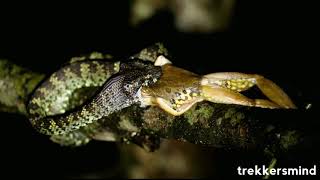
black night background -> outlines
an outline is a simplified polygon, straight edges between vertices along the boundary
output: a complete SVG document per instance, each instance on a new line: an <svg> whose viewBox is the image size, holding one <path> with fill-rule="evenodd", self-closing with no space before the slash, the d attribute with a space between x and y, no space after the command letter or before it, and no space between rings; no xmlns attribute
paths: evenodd
<svg viewBox="0 0 320 180"><path fill-rule="evenodd" d="M95 2L85 4L71 3L73 4L26 3L6 5L0 5L0 57L37 72L46 73L53 72L72 57L96 51L108 52L115 56L125 58L156 42L163 42L168 49L175 65L200 74L207 74L212 72L235 71L261 74L277 82L290 96L301 109L305 108L308 104L312 104L311 108L304 117L299 116L295 119L283 119L285 123L298 122L306 125L306 131L310 133L310 139L301 147L292 152L278 162L277 167L312 167L319 162L319 109L320 92L318 75L319 45L318 11L315 5L305 1L247 1L241 0L236 2L230 23L226 29L207 33L191 32L181 32L176 28L172 12L168 10L162 10L136 27L131 26L129 22L131 1L106 1L102 4ZM117 143L94 141L83 147L75 148L62 147L51 142L46 136L40 135L32 128L28 120L23 116L1 112L0 116L1 124L1 176L15 177L20 176L24 177L65 178L102 178L117 177L126 178L124 167L119 163L122 155L121 147ZM237 177L237 166L252 167L256 164L268 163L260 152L233 150L227 148L199 147L198 152L203 152L202 159L210 159L208 169L212 169L197 177L212 177L218 179L233 176ZM182 177L195 177L187 175Z"/></svg>

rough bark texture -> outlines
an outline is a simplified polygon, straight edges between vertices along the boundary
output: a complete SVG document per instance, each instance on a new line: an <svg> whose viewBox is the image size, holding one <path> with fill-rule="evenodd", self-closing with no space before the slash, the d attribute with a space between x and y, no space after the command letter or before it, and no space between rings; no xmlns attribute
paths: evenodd
<svg viewBox="0 0 320 180"><path fill-rule="evenodd" d="M197 104L191 109L183 115L175 117L166 113L157 107L141 108L137 106L132 106L99 121L99 133L91 135L93 139L110 141L110 135L120 137L113 139L123 141L136 143L146 148L151 151L157 148L160 138L172 139L176 139L197 144L229 148L256 148L264 151L272 156L284 153L289 149L302 142L304 136L297 122L289 122L290 117L305 116L301 110L273 110L257 108L252 108L234 105L217 104L206 102L202 102ZM44 77L44 75L32 72L11 63L5 60L0 60L0 103L1 111L18 113L26 115L25 104L29 95L36 86Z"/></svg>

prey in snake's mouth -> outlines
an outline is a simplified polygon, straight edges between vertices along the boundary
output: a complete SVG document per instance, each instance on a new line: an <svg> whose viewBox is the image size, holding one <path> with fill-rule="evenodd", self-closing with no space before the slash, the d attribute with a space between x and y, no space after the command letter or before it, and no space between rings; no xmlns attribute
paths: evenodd
<svg viewBox="0 0 320 180"><path fill-rule="evenodd" d="M56 102L58 107L60 104L60 97L58 96L52 101L46 99L45 93L50 94L50 89L62 89L62 90L69 91L68 87L64 86L62 81L57 78L52 78L58 75L54 74L37 89L31 99L28 108L32 125L43 134L54 135L64 134L77 129L100 119L112 113L119 111L136 103L140 103L141 97L140 93L141 87L148 86L156 82L161 75L161 68L156 66L149 62L145 62L138 60L132 61L120 64L120 71L111 76L104 84L101 90L89 101L75 110L56 115L54 111ZM65 67L63 68L65 75L63 76L68 76L67 71L70 77L71 71L70 67ZM93 63L96 67L98 62L94 62L86 63L87 67L94 66ZM76 65L79 63L83 66L84 62L79 62L70 66ZM43 99L48 101L40 101ZM72 85L76 88L77 85ZM60 71L55 74L61 73Z"/></svg>
<svg viewBox="0 0 320 180"><path fill-rule="evenodd" d="M70 63L64 66L52 74L35 90L28 104L28 112L31 123L35 129L44 134L49 135L62 144L80 144L87 141L91 138L82 130L102 118L119 111L134 104L138 104L142 107L152 106L156 106L164 110L165 112L175 116L179 116L187 111L195 104L202 101L209 101L214 103L231 104L264 108L297 108L289 97L280 87L270 80L258 74L248 74L236 72L221 72L204 75L199 75L184 69L174 66L169 59L166 49L160 44L155 45L150 48L146 48L139 53L129 58L127 62L112 61L109 55L104 55L97 53L93 53L89 57L73 58ZM251 88L256 85L267 98L265 99L251 99L241 93ZM79 90L87 89L91 92L91 88L97 88L91 98L85 97Z"/></svg>

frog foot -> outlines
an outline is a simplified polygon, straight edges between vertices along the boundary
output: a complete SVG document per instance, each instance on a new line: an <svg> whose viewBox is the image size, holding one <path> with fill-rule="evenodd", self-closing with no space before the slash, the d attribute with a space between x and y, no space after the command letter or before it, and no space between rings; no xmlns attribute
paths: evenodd
<svg viewBox="0 0 320 180"><path fill-rule="evenodd" d="M258 107L267 108L278 108L295 109L297 108L287 94L276 84L270 80L260 75L254 74L247 74L235 72L220 72L218 73L213 73L206 75L202 76L201 84L203 96L205 100L217 103L232 104L236 104L241 105ZM268 99L251 99L241 94L240 92L244 91L254 86L255 84Z"/></svg>

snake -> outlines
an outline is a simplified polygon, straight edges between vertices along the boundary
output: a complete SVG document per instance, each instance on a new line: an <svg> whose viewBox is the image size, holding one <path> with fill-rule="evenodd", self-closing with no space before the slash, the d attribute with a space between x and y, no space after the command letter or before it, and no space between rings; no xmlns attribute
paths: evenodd
<svg viewBox="0 0 320 180"><path fill-rule="evenodd" d="M122 61L116 61L111 55L94 52L87 56L75 57L61 67L41 82L30 96L27 106L28 117L33 127L42 134L49 135L53 141L63 145L81 145L87 143L90 139L87 133L89 126L94 126L99 120L134 104L139 104L141 100L140 90L144 86L148 86L153 84L162 76L161 68L153 65L152 63L159 54L166 54L167 52L161 43L157 43Z"/></svg>

